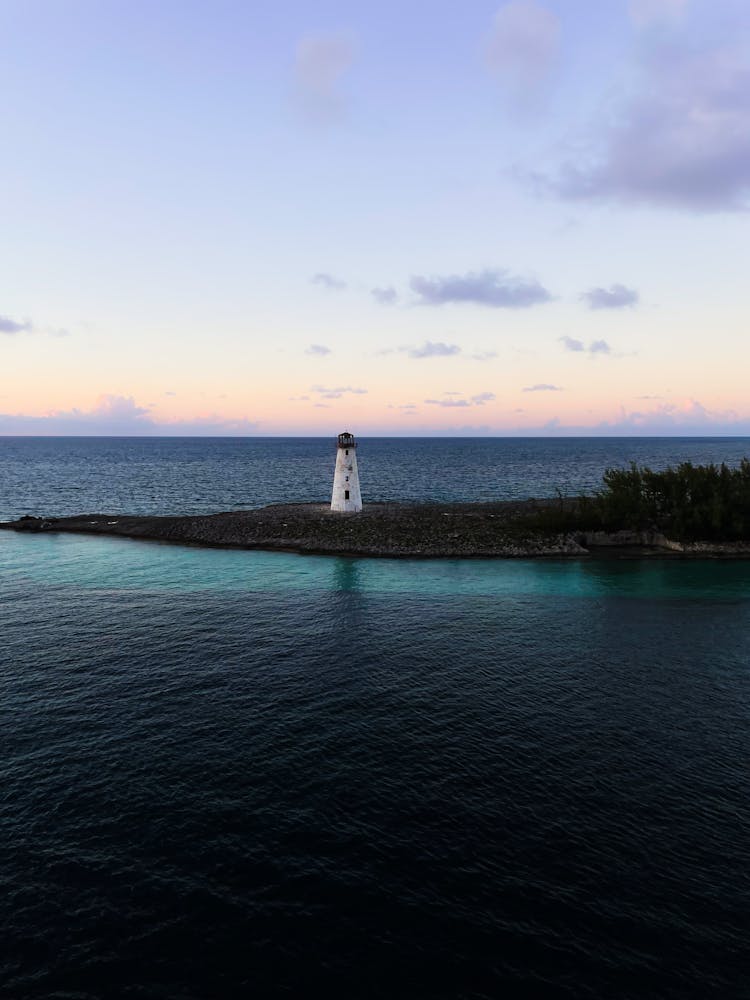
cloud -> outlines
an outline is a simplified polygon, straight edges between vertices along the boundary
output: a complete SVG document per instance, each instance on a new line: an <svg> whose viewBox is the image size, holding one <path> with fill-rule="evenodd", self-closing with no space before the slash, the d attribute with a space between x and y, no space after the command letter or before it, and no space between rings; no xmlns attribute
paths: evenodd
<svg viewBox="0 0 750 1000"><path fill-rule="evenodd" d="M135 420L148 415L148 409L137 405L133 397L127 397L111 394L103 394L98 400L92 414L98 418L118 420Z"/></svg>
<svg viewBox="0 0 750 1000"><path fill-rule="evenodd" d="M467 398L455 398L455 393L445 393L443 399L429 399L423 400L427 404L434 405L446 408L466 408L472 406L481 406L496 399L495 393L491 392L483 392Z"/></svg>
<svg viewBox="0 0 750 1000"><path fill-rule="evenodd" d="M347 288L347 283L330 274L321 272L316 274L310 279L312 283L334 291L339 291Z"/></svg>
<svg viewBox="0 0 750 1000"><path fill-rule="evenodd" d="M629 411L622 409L619 419L599 424L596 429L602 433L615 431L619 433L682 434L747 435L750 431L750 419L739 417L733 410L721 411L712 411L693 399L688 399L680 404L662 403L646 411Z"/></svg>
<svg viewBox="0 0 750 1000"><path fill-rule="evenodd" d="M574 352L581 352L585 351L585 346L582 341L568 336L563 336L558 339L565 345L566 350Z"/></svg>
<svg viewBox="0 0 750 1000"><path fill-rule="evenodd" d="M355 51L353 40L348 35L337 33L321 33L304 36L297 44L295 54L295 77L297 98L301 110L311 121L321 124L329 124L341 118L346 108L346 102L340 90L341 80L353 62Z"/></svg>
<svg viewBox="0 0 750 1000"><path fill-rule="evenodd" d="M375 352L378 356L383 356L398 353L406 353L409 357L417 359L442 356L453 356L464 353L459 345L427 341L420 346L410 345L380 349ZM464 356L466 359L481 362L492 360L498 356L496 351L483 351Z"/></svg>
<svg viewBox="0 0 750 1000"><path fill-rule="evenodd" d="M588 303L589 308L596 310L607 309L616 309L634 307L639 301L639 294L636 289L629 288L621 284L613 284L607 289L600 287L595 287L582 294L581 298Z"/></svg>
<svg viewBox="0 0 750 1000"><path fill-rule="evenodd" d="M333 399L334 398L340 398L345 394L363 395L368 393L367 389L348 386L330 388L318 385L311 387L310 391L321 395L325 398Z"/></svg>
<svg viewBox="0 0 750 1000"><path fill-rule="evenodd" d="M441 342L436 342L426 341L423 345L407 349L409 357L417 359L451 356L459 354L462 350L458 345Z"/></svg>
<svg viewBox="0 0 750 1000"><path fill-rule="evenodd" d="M750 69L744 50L730 45L699 50L674 47L653 49L643 67L637 92L616 110L613 122L600 133L591 135L588 152L577 160L563 163L556 176L536 179L565 199L614 201L649 204L702 212L746 210L750 191Z"/></svg>
<svg viewBox="0 0 750 1000"><path fill-rule="evenodd" d="M392 305L396 303L398 299L398 294L394 288L390 287L386 287L382 288L373 288L370 293L376 302L382 305Z"/></svg>
<svg viewBox="0 0 750 1000"><path fill-rule="evenodd" d="M308 355L321 357L331 354L331 349L324 345L318 344L312 344L306 349L305 353Z"/></svg>
<svg viewBox="0 0 750 1000"><path fill-rule="evenodd" d="M563 391L561 387L552 384L542 383L538 383L531 386L525 387L522 391L526 393L533 392L547 392L545 391L556 392Z"/></svg>
<svg viewBox="0 0 750 1000"><path fill-rule="evenodd" d="M506 88L513 100L526 99L536 93L548 77L558 54L560 35L560 23L556 15L549 9L532 0L510 0L497 10L485 48L486 61L490 70Z"/></svg>
<svg viewBox="0 0 750 1000"><path fill-rule="evenodd" d="M33 326L31 322L27 320L22 322L15 321L6 316L0 316L0 333L12 335L22 332L29 332L33 330Z"/></svg>
<svg viewBox="0 0 750 1000"><path fill-rule="evenodd" d="M578 353L587 353L594 356L604 354L610 354L611 350L610 345L603 339L592 341L588 347L580 340L568 336L564 336L559 338L567 351Z"/></svg>
<svg viewBox="0 0 750 1000"><path fill-rule="evenodd" d="M409 287L419 296L419 305L439 306L450 303L469 303L495 308L526 308L552 300L551 293L535 280L526 280L509 275L507 271L499 269L489 269L479 272L470 272L462 276L456 275L432 277L412 276Z"/></svg>
<svg viewBox="0 0 750 1000"><path fill-rule="evenodd" d="M642 27L655 22L677 20L686 12L688 0L630 0L628 8L630 17L637 26Z"/></svg>
<svg viewBox="0 0 750 1000"><path fill-rule="evenodd" d="M42 416L34 416L22 414L0 414L0 434L101 435L206 435L245 435L258 432L258 422L245 419L229 419L216 415L160 422L149 413L149 407L138 405L133 397L113 394L102 394L91 410L77 409L52 411Z"/></svg>
<svg viewBox="0 0 750 1000"><path fill-rule="evenodd" d="M19 333L30 333L46 335L51 337L62 338L70 336L70 332L66 328L41 327L28 319L20 322L12 319L9 317L0 315L0 334L4 334L12 336Z"/></svg>

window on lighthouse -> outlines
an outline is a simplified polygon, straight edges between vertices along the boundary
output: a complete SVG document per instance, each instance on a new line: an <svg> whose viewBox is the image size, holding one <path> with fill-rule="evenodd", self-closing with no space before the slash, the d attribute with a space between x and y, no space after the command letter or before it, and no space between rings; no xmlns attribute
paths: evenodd
<svg viewBox="0 0 750 1000"><path fill-rule="evenodd" d="M349 500L350 498L350 492L349 490L345 490L345 500Z"/></svg>
<svg viewBox="0 0 750 1000"><path fill-rule="evenodd" d="M349 449L345 450L345 455L348 456L349 452L348 450Z"/></svg>

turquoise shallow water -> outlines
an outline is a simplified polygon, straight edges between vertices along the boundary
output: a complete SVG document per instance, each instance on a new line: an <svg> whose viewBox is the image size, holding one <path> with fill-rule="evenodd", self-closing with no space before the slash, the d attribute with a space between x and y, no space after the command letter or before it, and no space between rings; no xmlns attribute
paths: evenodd
<svg viewBox="0 0 750 1000"><path fill-rule="evenodd" d="M525 595L591 598L609 595L645 599L679 598L750 599L750 560L684 560L650 557L631 559L406 560L316 556L268 552L192 548L127 540L70 535L28 536L0 533L0 574L5 579L48 585L67 585L87 589L161 592L240 591L349 591L420 596L438 595L511 597Z"/></svg>

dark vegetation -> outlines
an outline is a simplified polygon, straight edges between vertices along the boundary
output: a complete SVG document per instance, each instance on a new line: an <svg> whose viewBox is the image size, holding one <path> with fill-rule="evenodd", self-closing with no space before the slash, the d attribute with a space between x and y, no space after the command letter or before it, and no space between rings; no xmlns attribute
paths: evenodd
<svg viewBox="0 0 750 1000"><path fill-rule="evenodd" d="M541 529L558 531L599 530L612 532L620 530L657 531L677 541L733 541L750 539L750 461L745 457L737 468L713 464L701 466L686 462L659 472L633 464L627 469L608 469L604 476L604 489L592 496L573 500L560 497L559 502L532 517Z"/></svg>

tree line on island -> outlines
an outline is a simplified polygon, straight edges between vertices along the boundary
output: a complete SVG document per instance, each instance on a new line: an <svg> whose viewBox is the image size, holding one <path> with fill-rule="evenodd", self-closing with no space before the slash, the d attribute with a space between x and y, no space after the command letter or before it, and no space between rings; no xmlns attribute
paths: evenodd
<svg viewBox="0 0 750 1000"><path fill-rule="evenodd" d="M560 496L559 505L553 505L538 516L540 527L556 530L658 531L670 538L681 541L736 541L750 538L750 460L744 457L737 468L722 464L696 465L687 461L659 472L633 463L625 469L610 468L603 475L604 488L593 495L570 501Z"/></svg>

